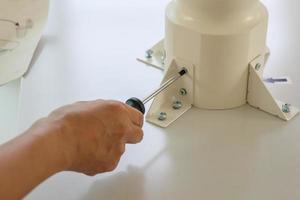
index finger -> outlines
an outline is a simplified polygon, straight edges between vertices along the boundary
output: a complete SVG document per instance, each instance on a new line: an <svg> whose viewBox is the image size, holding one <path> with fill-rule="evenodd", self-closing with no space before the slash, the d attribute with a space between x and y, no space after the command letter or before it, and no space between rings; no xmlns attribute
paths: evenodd
<svg viewBox="0 0 300 200"><path fill-rule="evenodd" d="M138 125L136 126L142 127L144 123L144 117L142 113L134 108L132 108L132 107L125 104L128 111L129 116L133 124Z"/></svg>

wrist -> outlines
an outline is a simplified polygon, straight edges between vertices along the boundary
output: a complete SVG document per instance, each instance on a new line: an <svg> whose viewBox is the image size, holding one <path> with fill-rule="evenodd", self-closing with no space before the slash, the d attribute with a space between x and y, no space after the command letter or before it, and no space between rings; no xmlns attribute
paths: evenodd
<svg viewBox="0 0 300 200"><path fill-rule="evenodd" d="M66 150L64 146L64 138L62 138L61 128L60 125L55 123L56 122L49 118L45 118L36 122L27 132L30 136L39 150L39 154L42 154L45 159L45 163L51 172L54 174L68 169L71 164L71 160L69 154Z"/></svg>

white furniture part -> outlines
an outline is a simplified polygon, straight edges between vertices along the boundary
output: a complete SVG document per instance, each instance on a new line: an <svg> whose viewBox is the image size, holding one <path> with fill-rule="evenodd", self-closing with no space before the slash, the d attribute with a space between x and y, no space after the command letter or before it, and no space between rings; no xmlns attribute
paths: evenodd
<svg viewBox="0 0 300 200"><path fill-rule="evenodd" d="M0 3L0 86L23 76L28 70L30 66L32 57L33 57L35 50L42 35L47 19L49 6L49 0L20 0L16 1L6 0L1 0Z"/></svg>
<svg viewBox="0 0 300 200"><path fill-rule="evenodd" d="M276 101L264 84L262 75L269 53L266 43L267 32L268 28L268 12L265 6L258 0L174 0L167 6L166 13L165 39L157 44L150 50L147 51L145 59L138 59L143 62L164 70L166 74L163 83L174 71L173 66L174 62L181 62L181 67L193 66L190 71L189 77L183 79L189 80L188 86L186 81L176 84L177 88L172 87L156 98L147 116L148 121L163 127L167 127L181 115L192 107L208 109L230 109L239 107L247 103L262 110L286 120L290 120L298 113L298 109L287 103ZM189 91L186 98L182 100L178 100L178 95L180 88L185 88ZM183 109L172 109L174 103L178 102L183 104ZM163 120L159 117L162 113L167 116ZM258 60L262 62L253 63Z"/></svg>

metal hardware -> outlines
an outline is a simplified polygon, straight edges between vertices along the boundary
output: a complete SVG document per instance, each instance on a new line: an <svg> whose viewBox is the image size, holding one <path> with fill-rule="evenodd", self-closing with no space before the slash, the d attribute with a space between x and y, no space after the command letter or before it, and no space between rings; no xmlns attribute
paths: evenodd
<svg viewBox="0 0 300 200"><path fill-rule="evenodd" d="M151 49L150 49L145 52L145 56L147 59L151 59L154 53L155 52Z"/></svg>
<svg viewBox="0 0 300 200"><path fill-rule="evenodd" d="M178 110L182 108L182 106L183 106L181 101L175 101L173 104L173 109Z"/></svg>
<svg viewBox="0 0 300 200"><path fill-rule="evenodd" d="M261 67L261 64L259 63L257 63L255 67L256 70L259 71Z"/></svg>
<svg viewBox="0 0 300 200"><path fill-rule="evenodd" d="M289 104L285 104L283 105L282 106L282 111L285 113L289 113L292 111L290 109L291 105Z"/></svg>
<svg viewBox="0 0 300 200"><path fill-rule="evenodd" d="M187 94L187 90L185 88L181 88L179 92L181 94L179 95L186 96Z"/></svg>
<svg viewBox="0 0 300 200"><path fill-rule="evenodd" d="M167 113L163 112L161 112L160 114L159 112L158 120L163 121L165 121L167 118Z"/></svg>

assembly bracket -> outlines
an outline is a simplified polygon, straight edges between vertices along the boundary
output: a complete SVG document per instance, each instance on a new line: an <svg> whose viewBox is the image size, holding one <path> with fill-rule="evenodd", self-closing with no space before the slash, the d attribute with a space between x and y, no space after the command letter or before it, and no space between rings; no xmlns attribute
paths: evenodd
<svg viewBox="0 0 300 200"><path fill-rule="evenodd" d="M268 50L264 56L259 56L255 59L249 64L249 77L248 88L247 101L249 105L258 109L266 112L276 116L286 121L288 121L294 117L299 111L299 109L287 103L284 103L278 100L276 100L270 91L267 87L264 81L263 76L264 68L270 54Z"/></svg>
<svg viewBox="0 0 300 200"><path fill-rule="evenodd" d="M176 60L172 60L170 65L168 68L162 81L162 83L166 82L170 78L184 67L188 70L188 73L180 78L180 79L156 97L153 102L146 116L146 120L151 123L152 123L161 127L167 127L181 116L191 108L193 103L193 86L194 66L184 61L181 61L177 59Z"/></svg>
<svg viewBox="0 0 300 200"><path fill-rule="evenodd" d="M146 51L144 56L139 56L141 57L137 58L138 61L150 66L157 68L161 70L164 70L166 65L167 65L166 60L166 53L164 47L164 39L163 39L157 43L152 47Z"/></svg>

